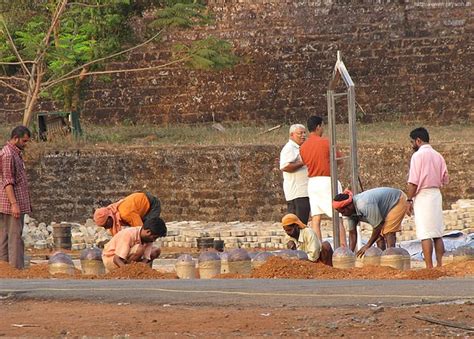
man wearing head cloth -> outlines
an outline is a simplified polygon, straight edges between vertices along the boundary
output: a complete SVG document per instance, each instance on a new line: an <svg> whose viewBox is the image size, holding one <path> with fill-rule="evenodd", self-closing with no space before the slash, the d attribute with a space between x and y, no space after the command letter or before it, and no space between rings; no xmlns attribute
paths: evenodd
<svg viewBox="0 0 474 339"><path fill-rule="evenodd" d="M282 226L284 230L289 237L289 240L287 245L289 249L304 251L308 256L308 260L315 262L321 262L332 267L332 256L333 252L330 244L326 241L322 243L313 230L305 225L295 214L287 214L282 219Z"/></svg>
<svg viewBox="0 0 474 339"><path fill-rule="evenodd" d="M94 220L97 225L106 229L113 235L117 234L121 230L123 226L129 226L134 227L145 226L156 223L159 218L161 211L161 205L159 199L148 193L137 192L132 194L117 202L96 210L94 214Z"/></svg>
<svg viewBox="0 0 474 339"><path fill-rule="evenodd" d="M362 257L367 249L371 247L381 235L384 239L387 247L395 247L396 241L396 232L401 232L401 224L408 207L406 195L400 190L394 188L382 187L368 190L364 192L354 195L349 190L345 190L343 194L338 194L334 197L333 206L337 211L348 218L349 241L351 250L355 249L357 238L356 226L361 221L370 224L373 228L372 234L367 244L357 251L357 257Z"/></svg>

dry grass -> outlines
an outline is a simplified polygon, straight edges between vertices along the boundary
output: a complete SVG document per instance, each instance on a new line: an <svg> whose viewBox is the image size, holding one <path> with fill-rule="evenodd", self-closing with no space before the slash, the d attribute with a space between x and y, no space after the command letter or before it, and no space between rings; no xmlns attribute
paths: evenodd
<svg viewBox="0 0 474 339"><path fill-rule="evenodd" d="M289 125L284 125L280 128L270 132L263 133L275 125L248 125L232 123L222 123L226 130L222 132L214 128L210 124L192 125L173 125L165 127L159 127L152 125L130 126L113 126L107 127L96 125L83 125L84 135L79 141L72 138L60 138L47 143L42 143L36 147L61 149L96 146L129 145L238 145L256 144L265 145L282 145L287 141ZM386 123L362 124L357 125L358 140L359 144L396 144L401 145L409 143L409 132L420 124L403 124L396 122ZM430 131L431 139L433 144L445 143L466 144L474 143L474 124L460 124L444 126L432 126L425 124L424 126ZM348 144L348 125L338 125L338 142L342 145ZM0 131L0 137L7 141L12 126L1 126ZM329 133L326 128L325 134Z"/></svg>

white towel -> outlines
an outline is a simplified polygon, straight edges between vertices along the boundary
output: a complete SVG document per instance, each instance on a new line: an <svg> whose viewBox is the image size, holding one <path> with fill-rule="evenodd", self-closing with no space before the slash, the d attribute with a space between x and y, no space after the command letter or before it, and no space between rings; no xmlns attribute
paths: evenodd
<svg viewBox="0 0 474 339"><path fill-rule="evenodd" d="M419 191L415 197L414 202L414 216L416 228L416 234L418 239L422 240L426 239L439 238L443 236L444 226L442 208L442 196L440 190L437 188L426 188Z"/></svg>

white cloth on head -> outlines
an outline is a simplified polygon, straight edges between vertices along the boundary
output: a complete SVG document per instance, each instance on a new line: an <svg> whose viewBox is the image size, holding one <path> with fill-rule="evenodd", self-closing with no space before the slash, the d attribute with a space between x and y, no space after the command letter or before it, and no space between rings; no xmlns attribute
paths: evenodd
<svg viewBox="0 0 474 339"><path fill-rule="evenodd" d="M422 240L426 239L439 238L443 236L444 226L442 208L442 196L440 190L437 188L426 188L419 191L415 196L413 205L416 230L416 234L418 239Z"/></svg>
<svg viewBox="0 0 474 339"><path fill-rule="evenodd" d="M308 193L310 201L311 212L311 216L325 214L332 219L332 206L333 196L331 190L331 177L327 176L318 176L316 177L310 177L308 181ZM342 185L338 180L338 191L334 195L342 192Z"/></svg>

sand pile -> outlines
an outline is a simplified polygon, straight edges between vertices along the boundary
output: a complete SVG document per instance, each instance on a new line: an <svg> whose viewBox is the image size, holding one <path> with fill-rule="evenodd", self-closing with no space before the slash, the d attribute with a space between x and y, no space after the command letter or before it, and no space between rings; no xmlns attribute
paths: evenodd
<svg viewBox="0 0 474 339"><path fill-rule="evenodd" d="M102 279L176 279L177 277L175 273L164 273L153 269L146 264L142 263L133 263L123 267L106 274L100 277Z"/></svg>
<svg viewBox="0 0 474 339"><path fill-rule="evenodd" d="M142 263L136 263L128 265L115 271L101 276L87 275L82 275L80 270L75 270L73 275L61 274L50 275L48 264L40 264L32 265L29 269L20 270L13 268L6 262L0 261L0 278L15 279L47 279L51 278L68 279L177 279L176 274L172 273L165 273L154 270L147 265Z"/></svg>
<svg viewBox="0 0 474 339"><path fill-rule="evenodd" d="M61 274L50 275L49 268L48 264L40 264L32 265L29 269L20 270L13 268L7 263L3 261L0 261L0 278L7 278L30 279L43 279L52 278L77 279L81 279L82 277L81 271L76 269L75 270L73 275Z"/></svg>
<svg viewBox="0 0 474 339"><path fill-rule="evenodd" d="M360 268L342 269L338 269L327 266L320 263L313 263L306 261L301 261L289 260L278 257L270 257L268 261L261 266L252 271L251 278L274 278L307 279L398 279L421 280L428 280L437 279L443 277L462 277L474 275L474 261L469 261L451 264L445 266L440 268L402 271L389 267L371 266Z"/></svg>
<svg viewBox="0 0 474 339"><path fill-rule="evenodd" d="M474 260L449 264L440 268L402 271L390 267L372 266L360 268L338 269L321 264L298 260L292 260L274 256L268 259L266 263L257 268L253 269L251 275L237 274L220 274L216 278L231 279L254 278L312 279L397 279L420 280L432 280L445 277L474 277ZM68 279L177 279L176 273L164 273L153 269L142 263L136 263L128 265L113 272L100 276L82 275L80 271L76 269L73 275L59 274L53 276L49 273L48 264L38 264L24 270L18 270L11 267L5 262L0 261L0 278L15 279L47 279L51 278Z"/></svg>

